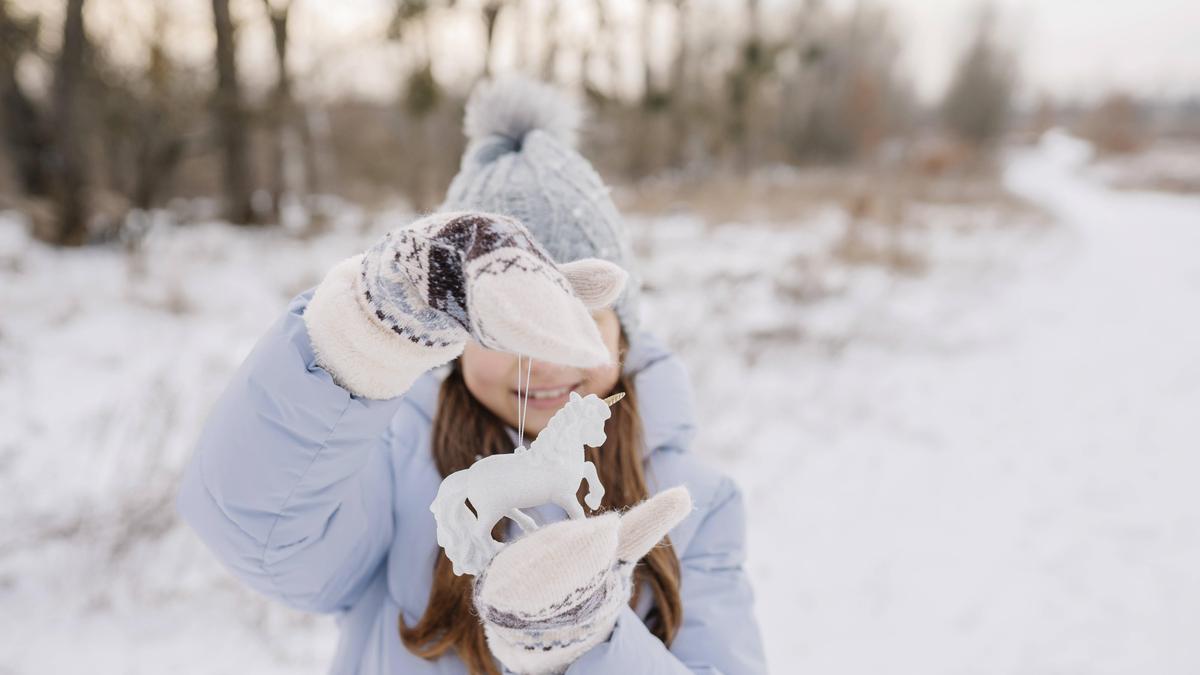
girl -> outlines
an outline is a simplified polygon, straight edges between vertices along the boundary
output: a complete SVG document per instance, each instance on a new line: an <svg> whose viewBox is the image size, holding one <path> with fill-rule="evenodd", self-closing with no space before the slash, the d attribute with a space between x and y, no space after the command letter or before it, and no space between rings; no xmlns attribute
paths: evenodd
<svg viewBox="0 0 1200 675"><path fill-rule="evenodd" d="M256 345L214 407L182 483L177 509L217 556L246 584L297 609L338 614L341 635L332 673L759 673L765 670L750 586L744 572L744 510L737 486L686 451L694 429L689 384L680 361L637 324L637 283L626 237L608 191L589 164L571 148L580 112L547 85L515 79L480 85L468 101L465 126L470 143L440 211L387 234L367 251L337 264L319 285L299 295ZM611 411L603 447L586 449L606 490L597 510L621 512L569 522L555 505L528 510L542 528L509 545L484 572L523 599L551 597L549 605L514 614L491 607L468 575L458 576L438 543L431 506L442 478L488 455L510 452L540 432L571 394L606 396L627 394ZM492 535L514 540L521 532L503 519ZM684 485L694 508L669 499ZM554 599L555 588L571 589L570 598ZM505 571L493 570L512 549ZM608 615L599 606L617 601Z"/></svg>

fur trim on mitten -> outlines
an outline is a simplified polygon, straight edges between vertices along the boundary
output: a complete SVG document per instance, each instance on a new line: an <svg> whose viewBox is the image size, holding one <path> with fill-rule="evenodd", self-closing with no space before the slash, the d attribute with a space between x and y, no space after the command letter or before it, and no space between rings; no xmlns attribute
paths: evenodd
<svg viewBox="0 0 1200 675"><path fill-rule="evenodd" d="M609 513L587 519L562 521L537 530L502 549L475 580L474 603L485 627L485 634L491 651L509 670L522 675L545 675L560 673L591 648L609 638L623 605L628 603L632 593L632 577L635 564L692 510L692 501L686 488L681 486L664 491L621 514Z"/></svg>
<svg viewBox="0 0 1200 675"><path fill-rule="evenodd" d="M583 368L609 365L613 360L589 311L612 302L622 290L628 274L613 263L590 258L557 266L521 223L505 216L483 213L440 213L424 217L409 226L390 231L364 253L341 262L320 284L304 315L318 360L345 389L368 398L391 398L402 394L419 375L460 355L468 338L489 348Z"/></svg>
<svg viewBox="0 0 1200 675"><path fill-rule="evenodd" d="M372 399L389 399L403 394L420 375L459 356L466 343L461 342L435 347L417 344L399 337L369 316L370 309L362 302L363 294L359 285L362 254L345 259L332 268L316 290L304 313L304 318L317 361L340 386L357 395Z"/></svg>

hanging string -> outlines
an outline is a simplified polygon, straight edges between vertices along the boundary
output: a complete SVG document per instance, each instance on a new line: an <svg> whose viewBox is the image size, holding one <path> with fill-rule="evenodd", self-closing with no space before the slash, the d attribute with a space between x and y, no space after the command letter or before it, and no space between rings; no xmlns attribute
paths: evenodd
<svg viewBox="0 0 1200 675"><path fill-rule="evenodd" d="M524 446L524 432L527 413L529 392L531 385L531 373L532 357L528 357L526 369L524 398L522 403L521 376L521 363L522 357L519 353L517 356L517 385L518 407L518 440L520 445Z"/></svg>
<svg viewBox="0 0 1200 675"><path fill-rule="evenodd" d="M531 375L532 357L527 357L526 366L527 367L525 381L526 388L524 397L523 414L521 421L521 426L519 433L523 445L524 441L525 427L528 414L528 403L531 387Z"/></svg>
<svg viewBox="0 0 1200 675"><path fill-rule="evenodd" d="M521 435L523 428L522 387L522 355L517 353L517 402L518 424L518 437L517 441L519 445L523 444L523 439Z"/></svg>

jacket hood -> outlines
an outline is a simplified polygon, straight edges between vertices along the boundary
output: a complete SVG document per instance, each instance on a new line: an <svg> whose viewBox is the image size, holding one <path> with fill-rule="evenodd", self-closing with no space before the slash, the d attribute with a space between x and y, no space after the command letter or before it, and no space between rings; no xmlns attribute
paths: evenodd
<svg viewBox="0 0 1200 675"><path fill-rule="evenodd" d="M641 331L632 340L622 367L625 374L632 374L637 391L639 410L642 419L645 437L645 450L647 454L662 449L686 450L695 434L694 398L689 376L680 358L669 350L661 338L647 331ZM423 374L403 397L429 419L433 420L441 383L448 371L446 366Z"/></svg>

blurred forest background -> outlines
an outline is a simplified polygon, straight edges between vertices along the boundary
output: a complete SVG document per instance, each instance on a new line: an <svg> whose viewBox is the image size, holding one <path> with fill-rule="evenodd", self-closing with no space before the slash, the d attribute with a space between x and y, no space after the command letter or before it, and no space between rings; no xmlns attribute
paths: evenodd
<svg viewBox="0 0 1200 675"><path fill-rule="evenodd" d="M562 84L587 99L591 116L583 149L609 181L630 184L648 176L674 176L673 186L728 185L727 176L780 165L853 167L868 170L875 200L879 185L902 182L909 191L921 177L969 176L987 172L989 152L1006 136L1032 136L1056 124L1069 125L1108 153L1134 152L1154 138L1200 135L1200 102L1145 100L1117 91L1085 104L1043 92L1017 96L1022 74L994 9L978 6L970 33L946 38L963 45L951 79L936 101L920 101L899 58L905 43L887 9L864 2L841 8L819 0L763 6L761 0L578 0L395 0L374 24L346 33L344 48L375 40L394 94L380 96L328 85L346 73L322 70L339 45L327 38L297 66L294 54L324 17L320 6L293 0L212 0L186 9L168 0L0 0L0 124L4 161L0 162L0 205L26 213L39 240L71 246L117 238L135 243L150 211L163 208L180 221L218 216L242 225L283 223L300 232L320 230L337 198L371 207L403 196L416 211L435 207L456 167L464 142L460 129L464 99L474 81L500 70L518 70ZM242 43L250 38L269 40L273 62L247 65ZM831 178L813 189L825 191L843 182ZM659 195L668 201L710 192Z"/></svg>

